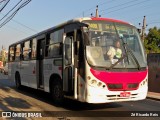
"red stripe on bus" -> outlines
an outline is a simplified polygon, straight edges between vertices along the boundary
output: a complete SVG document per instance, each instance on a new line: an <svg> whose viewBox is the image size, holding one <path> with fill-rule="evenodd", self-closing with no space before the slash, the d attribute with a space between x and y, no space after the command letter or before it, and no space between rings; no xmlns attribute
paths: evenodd
<svg viewBox="0 0 160 120"><path fill-rule="evenodd" d="M143 71L131 72L113 72L101 71L95 70L91 68L90 70L91 72L94 76L95 77L101 81L107 84L123 84L123 90L126 90L126 85L132 83L138 83L138 84L143 81L146 77L148 72L148 70Z"/></svg>
<svg viewBox="0 0 160 120"><path fill-rule="evenodd" d="M59 70L62 71L62 67L59 67Z"/></svg>
<svg viewBox="0 0 160 120"><path fill-rule="evenodd" d="M123 23L124 24L130 24L127 22L123 21L109 18L96 18L94 17L90 19L95 20L99 20L111 22Z"/></svg>
<svg viewBox="0 0 160 120"><path fill-rule="evenodd" d="M34 75L35 73L35 68L34 66L33 73Z"/></svg>

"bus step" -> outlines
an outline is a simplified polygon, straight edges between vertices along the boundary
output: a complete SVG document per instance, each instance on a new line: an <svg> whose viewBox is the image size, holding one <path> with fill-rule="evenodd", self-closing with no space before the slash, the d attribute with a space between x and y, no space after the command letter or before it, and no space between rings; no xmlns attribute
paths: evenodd
<svg viewBox="0 0 160 120"><path fill-rule="evenodd" d="M38 89L40 90L44 90L44 87L43 86L39 86Z"/></svg>

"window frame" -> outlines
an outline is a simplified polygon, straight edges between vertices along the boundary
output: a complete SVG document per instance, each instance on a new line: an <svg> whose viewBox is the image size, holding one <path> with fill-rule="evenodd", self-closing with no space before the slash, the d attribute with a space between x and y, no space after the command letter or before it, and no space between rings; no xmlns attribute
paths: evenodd
<svg viewBox="0 0 160 120"><path fill-rule="evenodd" d="M31 41L29 40L25 41L24 40L23 47L23 53L22 51L23 59L21 60L26 61L27 61L31 59ZM26 51L27 55L25 57L25 53ZM28 46L26 46L26 43L28 43ZM24 49L27 48L27 50Z"/></svg>
<svg viewBox="0 0 160 120"><path fill-rule="evenodd" d="M33 38L30 43L31 47L31 58L29 59L33 60L36 60L37 58L37 43L38 43L36 38ZM34 51L35 49L35 55L33 57L33 51L34 53L33 48L34 47L35 47ZM35 46L33 46L33 41L35 41Z"/></svg>
<svg viewBox="0 0 160 120"><path fill-rule="evenodd" d="M48 33L47 32L46 38L45 53L45 58L55 58L62 57L63 45L62 47L63 38L64 28L59 28L61 29L57 29L52 31ZM58 34L58 35L57 39L59 40L51 41L54 39L50 38L54 36L53 35L54 33ZM50 47L56 45L54 46L58 45L58 49L57 47L58 51L57 49L58 52L54 54L53 51L55 50L52 50L57 48L55 47L52 48Z"/></svg>
<svg viewBox="0 0 160 120"><path fill-rule="evenodd" d="M21 62L21 54L22 52L21 43L19 43L15 45L15 61L19 62L20 60ZM18 47L16 46L20 46L19 49L19 56L17 56L17 49Z"/></svg>
<svg viewBox="0 0 160 120"><path fill-rule="evenodd" d="M9 54L8 61L10 62L14 62L15 60L15 45L11 45L13 46L9 46ZM11 47L13 49L13 53L11 53ZM12 58L14 60L11 60L11 56ZM13 54L13 56L10 55Z"/></svg>

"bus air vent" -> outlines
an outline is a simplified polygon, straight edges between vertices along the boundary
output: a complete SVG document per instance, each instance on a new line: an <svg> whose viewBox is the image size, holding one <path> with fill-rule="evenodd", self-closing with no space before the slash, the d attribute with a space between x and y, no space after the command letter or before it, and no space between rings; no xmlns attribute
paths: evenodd
<svg viewBox="0 0 160 120"><path fill-rule="evenodd" d="M132 89L136 89L137 88L139 84L137 83L131 83L127 85L127 88Z"/></svg>
<svg viewBox="0 0 160 120"><path fill-rule="evenodd" d="M108 84L108 88L111 90L123 89L121 88L123 88L122 84Z"/></svg>

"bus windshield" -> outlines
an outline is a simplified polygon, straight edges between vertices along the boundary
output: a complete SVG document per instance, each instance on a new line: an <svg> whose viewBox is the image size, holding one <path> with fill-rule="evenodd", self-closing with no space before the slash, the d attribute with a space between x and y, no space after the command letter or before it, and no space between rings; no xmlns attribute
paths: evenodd
<svg viewBox="0 0 160 120"><path fill-rule="evenodd" d="M89 64L96 67L100 67L111 68L111 67L116 68L139 68L146 67L147 65L144 49L138 32L136 28L133 26L121 23L114 22L100 21L85 21L85 23L89 24L89 31L88 29L84 29L85 33L85 41L87 41L86 48L86 54L87 60Z"/></svg>

